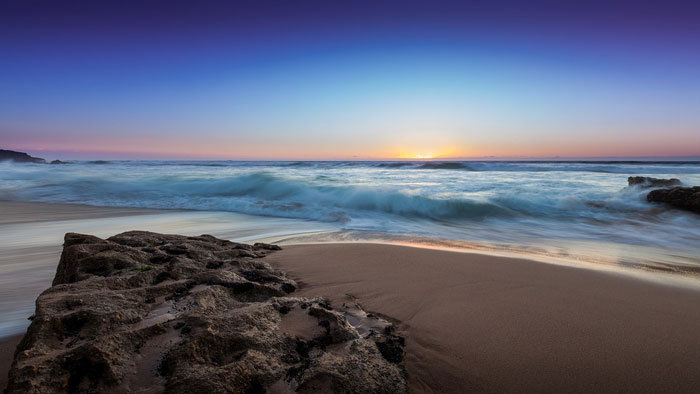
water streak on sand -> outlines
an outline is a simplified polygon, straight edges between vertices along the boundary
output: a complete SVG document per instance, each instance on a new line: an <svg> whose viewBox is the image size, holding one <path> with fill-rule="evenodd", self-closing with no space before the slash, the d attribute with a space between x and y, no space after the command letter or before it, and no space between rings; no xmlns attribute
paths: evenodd
<svg viewBox="0 0 700 394"><path fill-rule="evenodd" d="M96 208L86 206L4 202L0 201L0 211L4 214L0 220L0 338L23 332L29 324L28 317L34 312L34 301L41 291L50 287L60 256L63 237L66 232L86 233L106 237L125 231L137 229L190 235L211 234L231 240L245 241L271 237L286 237L292 234L333 230L333 226L327 224L307 221L267 217L262 218L228 212L166 211Z"/></svg>

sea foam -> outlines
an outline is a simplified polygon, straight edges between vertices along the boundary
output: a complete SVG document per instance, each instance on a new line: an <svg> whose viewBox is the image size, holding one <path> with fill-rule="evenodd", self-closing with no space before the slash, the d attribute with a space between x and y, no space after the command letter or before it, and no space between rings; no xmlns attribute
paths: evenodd
<svg viewBox="0 0 700 394"><path fill-rule="evenodd" d="M654 247L667 254L700 255L700 219L695 215L650 204L645 199L646 189L627 186L627 175L648 175L679 178L687 184L700 184L700 163L616 162L256 162L100 161L54 165L0 163L0 198L6 200L74 203L109 206L225 211L335 223L347 230L360 230L460 240L475 240L513 244L536 243L546 238L551 243L563 242L594 241Z"/></svg>

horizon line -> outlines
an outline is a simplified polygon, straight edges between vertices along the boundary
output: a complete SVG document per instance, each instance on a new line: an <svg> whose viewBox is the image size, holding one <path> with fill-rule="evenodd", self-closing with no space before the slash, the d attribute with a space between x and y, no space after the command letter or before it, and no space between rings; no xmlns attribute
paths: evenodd
<svg viewBox="0 0 700 394"><path fill-rule="evenodd" d="M361 155L310 158L296 157L279 157L275 158L257 157L234 157L222 155L188 155L175 153L171 154L145 154L138 152L110 151L81 151L42 149L15 147L0 147L0 148L28 153L32 155L46 155L50 159L87 161L92 160L150 161L159 161L163 160L176 161L243 161L260 162L289 161L312 162L345 161L454 161L493 160L514 161L523 160L530 161L534 160L557 161L598 161L603 160L626 161L675 161L686 160L691 161L700 160L700 153L672 155L579 155L575 156L563 155L505 155L501 156L495 155L473 156L395 157L388 156L380 157L359 156ZM70 158L71 155L85 157L83 158Z"/></svg>

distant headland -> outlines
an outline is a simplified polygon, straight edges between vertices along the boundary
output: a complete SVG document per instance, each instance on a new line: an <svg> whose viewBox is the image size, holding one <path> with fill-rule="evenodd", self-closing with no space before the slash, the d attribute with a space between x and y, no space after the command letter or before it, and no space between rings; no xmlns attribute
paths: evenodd
<svg viewBox="0 0 700 394"><path fill-rule="evenodd" d="M34 157L28 154L28 153L9 150L0 149L0 161L12 161L22 163L34 163L47 164L46 160L42 158ZM65 164L65 162L58 160L54 160L49 163L52 164Z"/></svg>

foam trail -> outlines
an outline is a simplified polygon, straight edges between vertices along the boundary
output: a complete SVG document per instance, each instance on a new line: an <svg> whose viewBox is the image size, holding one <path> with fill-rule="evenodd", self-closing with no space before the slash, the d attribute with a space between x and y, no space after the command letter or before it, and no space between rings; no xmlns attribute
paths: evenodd
<svg viewBox="0 0 700 394"><path fill-rule="evenodd" d="M645 199L646 189L627 187L626 176L635 175L679 178L687 184L700 184L700 162L660 163L656 162L289 162L111 161L107 162L75 162L65 165L49 165L0 163L0 200L57 202L109 206L226 211L268 216L302 219L335 224L344 229L370 231L460 240L475 240L513 244L548 242L555 244L565 241L606 242L657 248L661 260L671 259L673 255L700 256L700 220L698 216L649 204Z"/></svg>

